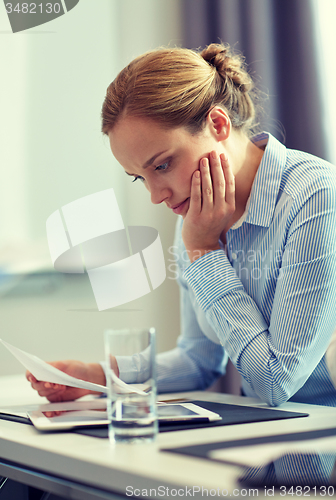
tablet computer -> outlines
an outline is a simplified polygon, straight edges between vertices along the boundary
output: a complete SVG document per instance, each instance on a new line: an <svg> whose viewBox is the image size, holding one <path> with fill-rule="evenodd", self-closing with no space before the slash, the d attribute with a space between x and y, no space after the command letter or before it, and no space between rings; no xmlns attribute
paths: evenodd
<svg viewBox="0 0 336 500"><path fill-rule="evenodd" d="M74 402L65 404L63 409L62 405L58 404L56 409L52 409L42 408L38 410L26 413L27 415L36 428L43 431L64 430L86 426L93 426L108 425L108 420L106 406L106 401L97 400L96 403L92 401L78 405ZM222 418L218 414L191 403L176 403L172 404L166 403L158 403L158 418L160 423L180 423L193 421L202 422L219 420Z"/></svg>

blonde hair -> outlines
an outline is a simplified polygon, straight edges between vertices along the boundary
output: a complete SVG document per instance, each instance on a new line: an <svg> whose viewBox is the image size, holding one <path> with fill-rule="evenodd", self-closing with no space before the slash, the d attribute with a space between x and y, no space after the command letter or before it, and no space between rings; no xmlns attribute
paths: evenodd
<svg viewBox="0 0 336 500"><path fill-rule="evenodd" d="M243 57L233 52L228 45L212 44L199 53L192 50L180 48L165 48L151 51L135 59L121 71L108 88L102 109L102 132L107 135L122 116L133 116L151 118L167 128L186 127L192 134L202 130L207 115L211 108L217 105L221 106L227 113L234 129L238 129L248 134L252 129L255 121L254 84L246 69Z"/></svg>

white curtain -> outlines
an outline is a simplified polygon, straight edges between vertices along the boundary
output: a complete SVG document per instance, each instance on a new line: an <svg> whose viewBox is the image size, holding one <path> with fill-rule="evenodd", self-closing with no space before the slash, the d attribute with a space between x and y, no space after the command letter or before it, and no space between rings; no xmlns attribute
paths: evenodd
<svg viewBox="0 0 336 500"><path fill-rule="evenodd" d="M335 0L311 0L314 11L316 45L319 63L319 77L323 102L323 108L321 111L323 118L324 128L324 132L327 139L328 151L328 160L336 165L336 94L335 90L336 74L335 56L336 46L336 32L335 28L336 10L336 4Z"/></svg>

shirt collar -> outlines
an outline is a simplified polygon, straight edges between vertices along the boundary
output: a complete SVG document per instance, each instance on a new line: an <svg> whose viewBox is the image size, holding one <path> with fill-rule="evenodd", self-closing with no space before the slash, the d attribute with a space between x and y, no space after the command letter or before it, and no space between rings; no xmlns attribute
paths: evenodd
<svg viewBox="0 0 336 500"><path fill-rule="evenodd" d="M250 196L244 213L241 219L235 224L235 228L240 226L243 221L251 224L268 227L272 221L280 185L281 179L286 163L286 147L282 144L270 134L264 132L251 138L251 141L259 147L265 146L265 150L252 185Z"/></svg>

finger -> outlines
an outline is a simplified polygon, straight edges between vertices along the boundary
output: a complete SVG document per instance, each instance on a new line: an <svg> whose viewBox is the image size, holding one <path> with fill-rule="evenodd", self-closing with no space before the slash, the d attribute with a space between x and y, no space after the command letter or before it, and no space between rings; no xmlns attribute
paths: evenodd
<svg viewBox="0 0 336 500"><path fill-rule="evenodd" d="M31 386L34 390L38 391L42 389L43 387L44 389L44 382L40 382L38 381L34 382L34 380L32 383L31 381Z"/></svg>
<svg viewBox="0 0 336 500"><path fill-rule="evenodd" d="M188 213L191 215L195 215L200 213L201 209L202 198L201 193L201 175L199 170L195 171L192 177L191 188L190 201Z"/></svg>
<svg viewBox="0 0 336 500"><path fill-rule="evenodd" d="M31 383L33 389L39 392L40 391L45 389L50 391L51 390L56 390L65 388L65 386L63 385L58 384L54 384L47 382L40 382L39 381Z"/></svg>
<svg viewBox="0 0 336 500"><path fill-rule="evenodd" d="M227 157L222 153L220 156L224 175L225 179L225 201L234 211L235 207L235 178L229 164Z"/></svg>
<svg viewBox="0 0 336 500"><path fill-rule="evenodd" d="M44 385L44 387L49 389L53 389L57 390L57 389L65 387L64 385L58 384L47 382L45 382Z"/></svg>
<svg viewBox="0 0 336 500"><path fill-rule="evenodd" d="M37 382L37 379L28 371L26 371L26 377L28 381L32 383L33 382Z"/></svg>
<svg viewBox="0 0 336 500"><path fill-rule="evenodd" d="M213 151L210 156L211 160L211 174L213 189L213 204L217 207L225 201L225 192L226 186L221 157L220 157L216 151Z"/></svg>
<svg viewBox="0 0 336 500"><path fill-rule="evenodd" d="M46 397L49 401L54 403L59 402L65 401L64 400L63 393L60 394L47 396Z"/></svg>
<svg viewBox="0 0 336 500"><path fill-rule="evenodd" d="M53 389L41 388L38 392L39 396L43 397L47 397L49 400L52 396L53 398L62 395L65 391L65 387L62 388L54 390Z"/></svg>
<svg viewBox="0 0 336 500"><path fill-rule="evenodd" d="M59 410L57 411L50 411L44 412L45 416L49 418L51 418L59 416L63 414L64 413L66 412Z"/></svg>
<svg viewBox="0 0 336 500"><path fill-rule="evenodd" d="M206 212L207 211L212 209L213 205L213 187L210 172L209 160L206 158L202 158L200 168L201 172L201 176L202 196L202 211Z"/></svg>

